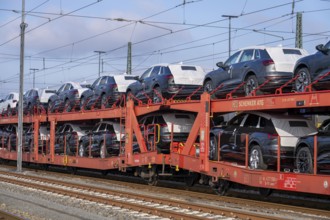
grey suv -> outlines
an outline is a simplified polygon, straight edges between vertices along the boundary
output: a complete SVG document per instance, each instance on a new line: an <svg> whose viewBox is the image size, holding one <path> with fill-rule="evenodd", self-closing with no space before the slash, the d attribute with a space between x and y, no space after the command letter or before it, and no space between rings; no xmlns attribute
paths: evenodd
<svg viewBox="0 0 330 220"><path fill-rule="evenodd" d="M321 44L316 47L317 51L316 53L302 58L298 60L295 66L294 70L294 74L297 78L294 83L293 89L299 92L305 91L306 86L317 79L321 76L329 72L330 72L330 41L325 45ZM312 86L317 89L329 89L330 80L329 82L330 77L326 76L317 83Z"/></svg>
<svg viewBox="0 0 330 220"><path fill-rule="evenodd" d="M138 98L142 100L147 98L147 97L151 98L154 103L160 102L162 97L165 98L169 98L175 95L178 97L186 97L193 93L196 90L202 86L202 81L205 75L205 74L202 68L198 66L194 66L178 64L159 64L151 67L144 72L137 80L137 81L129 85L126 92L127 97L130 98L131 94ZM200 89L200 93L203 91Z"/></svg>
<svg viewBox="0 0 330 220"><path fill-rule="evenodd" d="M203 85L205 91L210 92L219 87L217 91L213 92L215 97L222 97L226 95L226 93L231 91L244 82L243 90L239 90L238 93L243 93L244 95L248 95L260 85L269 79L270 81L264 86L260 88L260 92L271 92L292 78L293 74L293 68L296 60L308 54L305 50L294 48L270 47L264 47L260 46L258 47L252 47L243 49L238 51L228 58L225 63L221 62L217 63L218 69L208 73L205 77Z"/></svg>

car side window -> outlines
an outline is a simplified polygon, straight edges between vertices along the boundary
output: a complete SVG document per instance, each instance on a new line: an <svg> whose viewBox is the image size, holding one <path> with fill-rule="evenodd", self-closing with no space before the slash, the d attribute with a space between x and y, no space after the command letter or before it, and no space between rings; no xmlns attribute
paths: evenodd
<svg viewBox="0 0 330 220"><path fill-rule="evenodd" d="M246 115L247 114L241 114L236 116L228 122L228 126L241 126L239 125L243 122L242 121Z"/></svg>
<svg viewBox="0 0 330 220"><path fill-rule="evenodd" d="M240 55L241 51L239 51L237 52L230 57L229 57L225 63L225 66L229 66L233 64L237 63L239 55Z"/></svg>
<svg viewBox="0 0 330 220"><path fill-rule="evenodd" d="M66 85L65 83L64 85L63 85L59 88L57 92L62 92L64 89Z"/></svg>
<svg viewBox="0 0 330 220"><path fill-rule="evenodd" d="M140 79L144 79L148 77L149 77L150 73L152 68L147 69L141 76Z"/></svg>
<svg viewBox="0 0 330 220"><path fill-rule="evenodd" d="M244 127L257 127L259 120L259 116L253 114L249 114L244 124Z"/></svg>
<svg viewBox="0 0 330 220"><path fill-rule="evenodd" d="M162 67L160 73L162 75L167 75L171 74L171 72L169 68L170 67Z"/></svg>
<svg viewBox="0 0 330 220"><path fill-rule="evenodd" d="M100 125L101 124L98 124L95 126L94 127L92 130L92 132L97 132Z"/></svg>
<svg viewBox="0 0 330 220"><path fill-rule="evenodd" d="M260 122L259 124L260 128L269 128L273 127L273 124L271 120L269 119L263 118L265 117L260 117Z"/></svg>
<svg viewBox="0 0 330 220"><path fill-rule="evenodd" d="M249 50L244 50L240 59L240 62L244 62L252 60L253 56L253 49L247 49Z"/></svg>
<svg viewBox="0 0 330 220"><path fill-rule="evenodd" d="M155 119L155 124L166 124L165 120L164 120L163 116L156 116Z"/></svg>
<svg viewBox="0 0 330 220"><path fill-rule="evenodd" d="M145 121L144 122L145 125L153 124L153 116L151 117L147 117Z"/></svg>
<svg viewBox="0 0 330 220"><path fill-rule="evenodd" d="M67 83L64 89L64 91L66 91L70 89L71 85L71 84L68 83L68 85Z"/></svg>
<svg viewBox="0 0 330 220"><path fill-rule="evenodd" d="M157 74L160 72L160 68L162 67L158 66L155 66L152 70L152 71L150 75L151 76L159 75Z"/></svg>
<svg viewBox="0 0 330 220"><path fill-rule="evenodd" d="M112 125L111 124L107 124L106 131L108 131L114 133L114 129Z"/></svg>
<svg viewBox="0 0 330 220"><path fill-rule="evenodd" d="M107 78L106 77L102 77L101 81L100 82L101 85L103 85L107 83Z"/></svg>
<svg viewBox="0 0 330 220"><path fill-rule="evenodd" d="M12 100L13 98L13 94L10 94L8 100Z"/></svg>
<svg viewBox="0 0 330 220"><path fill-rule="evenodd" d="M271 58L266 50L259 50L260 55L261 59L271 59Z"/></svg>
<svg viewBox="0 0 330 220"><path fill-rule="evenodd" d="M106 124L101 124L101 127L100 125L99 131L105 131L106 129Z"/></svg>
<svg viewBox="0 0 330 220"><path fill-rule="evenodd" d="M101 77L97 79L97 81L96 79L92 85L92 88L95 88L99 83L101 79Z"/></svg>

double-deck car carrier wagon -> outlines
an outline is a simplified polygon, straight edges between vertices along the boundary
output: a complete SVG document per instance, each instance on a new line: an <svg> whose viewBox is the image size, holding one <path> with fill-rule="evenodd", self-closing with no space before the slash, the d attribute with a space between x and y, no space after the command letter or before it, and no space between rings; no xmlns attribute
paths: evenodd
<svg viewBox="0 0 330 220"><path fill-rule="evenodd" d="M277 164L274 170L250 169L248 161L250 147L246 146L245 163L239 164L222 160L220 156L215 160L209 160L210 138L210 130L214 116L231 112L254 111L308 112L329 111L330 103L330 91L313 91L298 93L283 93L280 87L275 94L256 96L254 91L250 97L235 97L229 92L226 99L212 100L211 95L205 92L201 96L200 100L192 100L188 97L184 100L162 99L162 101L154 104L150 102L144 104L133 98L127 101L121 101L109 108L94 109L60 113L56 112L47 114L46 111L35 110L35 114L24 116L24 124L33 124L34 128L33 148L23 152L23 162L39 164L44 167L53 166L60 166L67 167L74 171L78 168L94 169L103 171L118 170L122 172L131 172L145 179L151 184L155 184L160 175L185 175L188 184L192 184L198 178L201 183L209 184L220 194L226 193L231 183L235 183L260 188L260 193L269 194L272 189L327 195L330 195L330 175L317 174L317 147L314 147L314 164L313 173L309 174L296 172L292 169L282 169L281 164L281 152L279 146L277 154ZM79 140L76 138L76 151L70 154L65 151L61 154L55 154L56 142L56 129L58 125L65 122L93 123L102 120L113 120L124 126L124 130L120 131L122 139L119 144L119 156L94 157L88 152L88 156L79 156ZM159 134L159 124L144 126L140 126L138 117L155 112L179 112L194 113L196 117L186 141L174 142L172 133L169 154L158 153L156 146L160 139ZM17 151L11 148L11 143L1 139L0 158L4 160L17 160ZM40 147L39 128L41 124L49 126L49 139ZM0 126L18 123L17 115L0 117ZM248 136L242 137L248 146ZM67 144L66 139L63 143L65 150ZM216 153L220 155L219 146ZM315 145L318 138L315 136ZM172 122L171 127L176 126Z"/></svg>

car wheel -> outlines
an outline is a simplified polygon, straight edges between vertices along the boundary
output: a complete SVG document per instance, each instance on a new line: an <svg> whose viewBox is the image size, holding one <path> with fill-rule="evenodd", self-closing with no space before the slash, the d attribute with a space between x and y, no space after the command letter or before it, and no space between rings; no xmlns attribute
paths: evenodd
<svg viewBox="0 0 330 220"><path fill-rule="evenodd" d="M298 92L304 92L306 87L307 86L311 83L311 79L309 70L306 68L300 68L295 74L295 76L299 76L298 77L293 84L294 88L292 89Z"/></svg>
<svg viewBox="0 0 330 220"><path fill-rule="evenodd" d="M244 90L245 96L246 96L250 95L252 91L258 87L258 83L257 79L255 75L251 75L247 77L245 81Z"/></svg>
<svg viewBox="0 0 330 220"><path fill-rule="evenodd" d="M208 93L212 92L214 90L212 81L210 80L209 80L205 82L203 88L204 86L204 91Z"/></svg>
<svg viewBox="0 0 330 220"><path fill-rule="evenodd" d="M86 98L83 96L82 98L81 96L80 103L80 109L85 109L86 102Z"/></svg>
<svg viewBox="0 0 330 220"><path fill-rule="evenodd" d="M107 157L108 157L108 153L105 145L103 141L100 143L99 150L100 148L100 157L103 159Z"/></svg>
<svg viewBox="0 0 330 220"><path fill-rule="evenodd" d="M251 150L250 152L249 161L249 165L251 169L267 169L267 165L265 164L263 160L263 156L259 145L254 145Z"/></svg>
<svg viewBox="0 0 330 220"><path fill-rule="evenodd" d="M70 112L72 109L72 107L69 99L66 99L64 107L65 107L65 111L68 112Z"/></svg>
<svg viewBox="0 0 330 220"><path fill-rule="evenodd" d="M84 157L85 155L85 149L82 142L81 144L80 142L79 149L79 153L78 153L80 157Z"/></svg>
<svg viewBox="0 0 330 220"><path fill-rule="evenodd" d="M162 97L161 97L162 95L160 87L155 87L153 93L153 103L160 103L162 101Z"/></svg>
<svg viewBox="0 0 330 220"><path fill-rule="evenodd" d="M301 173L313 173L313 162L312 155L308 147L303 147L299 149L296 155L296 157L295 161L296 167L299 171Z"/></svg>
<svg viewBox="0 0 330 220"><path fill-rule="evenodd" d="M11 116L12 114L10 106L7 107L7 112L8 116Z"/></svg>
<svg viewBox="0 0 330 220"><path fill-rule="evenodd" d="M108 106L107 102L108 100L105 94L103 94L101 98L101 108L107 108Z"/></svg>
<svg viewBox="0 0 330 220"><path fill-rule="evenodd" d="M47 109L49 113L52 113L54 111L53 108L53 102L49 101L48 104Z"/></svg>
<svg viewBox="0 0 330 220"><path fill-rule="evenodd" d="M130 100L134 99L132 98L133 94L131 91L127 91L126 94L126 101Z"/></svg>
<svg viewBox="0 0 330 220"><path fill-rule="evenodd" d="M217 161L218 159L218 153L217 138L215 136L211 136L210 138L210 142L209 157L210 160L214 160Z"/></svg>

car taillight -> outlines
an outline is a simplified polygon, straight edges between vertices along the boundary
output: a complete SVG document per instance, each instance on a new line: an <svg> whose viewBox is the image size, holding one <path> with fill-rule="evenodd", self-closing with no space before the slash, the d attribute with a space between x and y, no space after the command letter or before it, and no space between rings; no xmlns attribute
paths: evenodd
<svg viewBox="0 0 330 220"><path fill-rule="evenodd" d="M168 84L174 84L175 82L174 83L174 79L173 75L168 75L164 77L167 79L168 79Z"/></svg>
<svg viewBox="0 0 330 220"><path fill-rule="evenodd" d="M270 139L277 139L279 135L277 134L267 134L267 138Z"/></svg>
<svg viewBox="0 0 330 220"><path fill-rule="evenodd" d="M271 59L267 60L262 61L263 65L266 66L273 64L274 64L274 61Z"/></svg>
<svg viewBox="0 0 330 220"><path fill-rule="evenodd" d="M114 91L118 91L118 87L117 84L110 84L110 88Z"/></svg>
<svg viewBox="0 0 330 220"><path fill-rule="evenodd" d="M71 93L73 95L78 96L79 95L78 90L72 90Z"/></svg>

